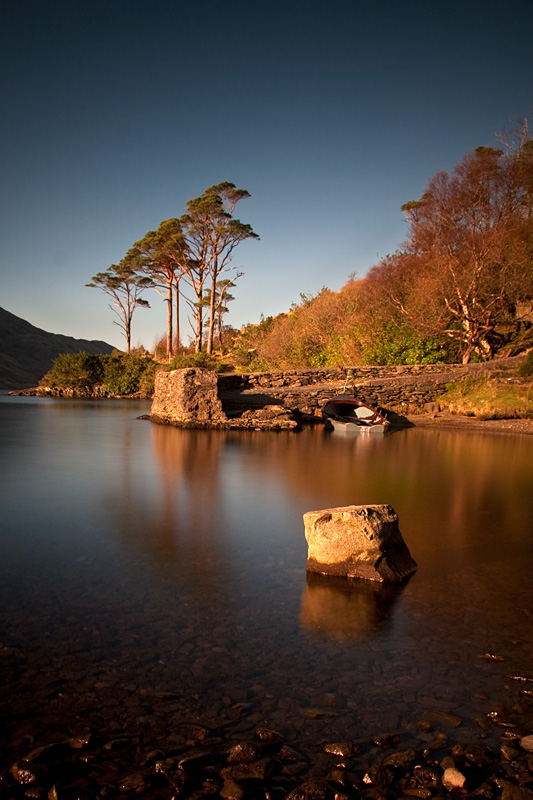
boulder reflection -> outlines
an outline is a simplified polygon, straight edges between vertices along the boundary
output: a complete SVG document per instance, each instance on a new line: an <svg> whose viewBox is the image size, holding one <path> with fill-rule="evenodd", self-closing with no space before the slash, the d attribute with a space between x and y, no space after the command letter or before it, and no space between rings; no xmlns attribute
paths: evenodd
<svg viewBox="0 0 533 800"><path fill-rule="evenodd" d="M307 573L306 587L302 596L300 620L303 627L308 631L320 637L341 641L358 639L378 632L385 628L391 619L395 603L401 591L401 587L360 580L349 580L338 577Z"/></svg>

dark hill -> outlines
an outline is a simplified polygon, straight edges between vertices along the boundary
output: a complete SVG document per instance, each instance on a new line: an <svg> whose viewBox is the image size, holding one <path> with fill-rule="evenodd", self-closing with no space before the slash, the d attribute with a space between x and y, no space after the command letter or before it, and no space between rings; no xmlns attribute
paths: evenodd
<svg viewBox="0 0 533 800"><path fill-rule="evenodd" d="M21 389L36 386L40 380L51 367L58 354L84 351L93 355L111 353L114 347L102 341L77 339L59 334L50 333L35 327L26 321L0 308L0 389Z"/></svg>

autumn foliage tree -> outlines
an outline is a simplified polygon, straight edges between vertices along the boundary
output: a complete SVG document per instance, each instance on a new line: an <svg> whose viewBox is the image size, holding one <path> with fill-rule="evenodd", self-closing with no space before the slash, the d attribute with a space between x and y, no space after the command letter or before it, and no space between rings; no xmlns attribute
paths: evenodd
<svg viewBox="0 0 533 800"><path fill-rule="evenodd" d="M482 147L466 155L451 173L440 171L432 179L420 200L407 203L402 207L410 226L408 238L404 249L385 259L369 272L367 290L371 308L388 307L392 320L403 321L419 334L441 336L453 343L465 364L474 357L489 358L493 355L498 325L513 318L517 303L533 294L533 193L531 189L533 172L533 147L526 141L518 150L511 152Z"/></svg>
<svg viewBox="0 0 533 800"><path fill-rule="evenodd" d="M315 295L301 294L300 303L294 303L290 311L273 318L264 319L257 325L248 325L241 333L236 343L235 353L243 367L258 369L314 368L345 363L358 363L361 359L361 348L356 332L357 310L357 300L360 282L351 280L339 293L325 287Z"/></svg>

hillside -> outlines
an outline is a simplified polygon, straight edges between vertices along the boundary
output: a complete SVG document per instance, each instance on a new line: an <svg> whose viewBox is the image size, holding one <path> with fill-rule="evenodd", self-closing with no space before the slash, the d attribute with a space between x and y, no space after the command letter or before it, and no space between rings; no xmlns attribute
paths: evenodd
<svg viewBox="0 0 533 800"><path fill-rule="evenodd" d="M36 327L0 307L0 389L20 389L35 386L52 365L56 357L62 353L75 353L81 351L96 355L113 352L113 346L101 341L91 341L47 332Z"/></svg>

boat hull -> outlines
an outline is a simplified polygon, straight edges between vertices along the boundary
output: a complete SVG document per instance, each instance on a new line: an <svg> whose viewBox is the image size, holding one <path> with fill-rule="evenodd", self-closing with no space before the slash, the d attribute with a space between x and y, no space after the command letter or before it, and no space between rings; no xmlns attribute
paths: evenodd
<svg viewBox="0 0 533 800"><path fill-rule="evenodd" d="M336 433L347 435L382 435L389 429L389 423L369 425L363 425L350 422L344 422L328 419L326 425L326 427Z"/></svg>
<svg viewBox="0 0 533 800"><path fill-rule="evenodd" d="M381 435L386 432L390 424L384 414L357 400L352 396L343 394L335 397L325 403L321 411L326 429L343 434L372 434Z"/></svg>

